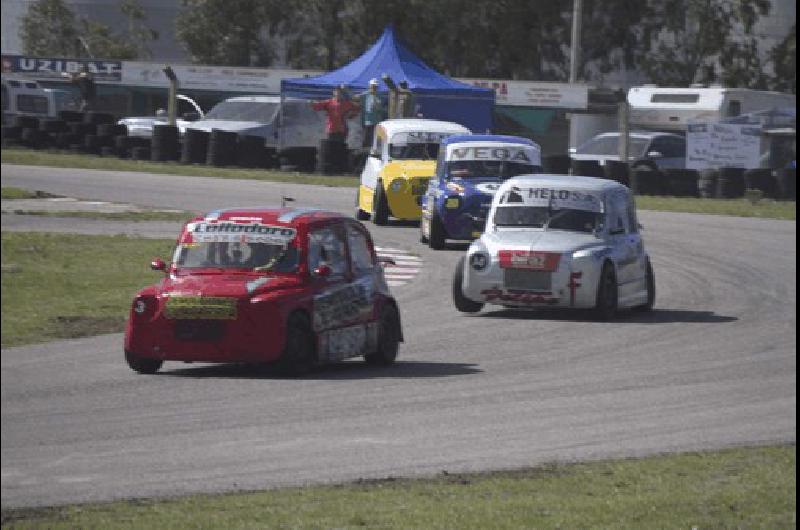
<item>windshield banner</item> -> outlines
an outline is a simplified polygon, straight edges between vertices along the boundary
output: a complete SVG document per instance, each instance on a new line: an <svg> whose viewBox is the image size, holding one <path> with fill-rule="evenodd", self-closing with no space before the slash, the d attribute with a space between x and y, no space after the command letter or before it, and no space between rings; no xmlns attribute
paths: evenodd
<svg viewBox="0 0 800 530"><path fill-rule="evenodd" d="M603 212L603 204L601 196L581 191L564 189L542 188L523 188L513 187L501 199L500 204L512 206L548 207L554 209L571 209L588 211L598 213Z"/></svg>
<svg viewBox="0 0 800 530"><path fill-rule="evenodd" d="M469 145L463 145L448 146L446 161L504 161L535 165L541 165L541 157L539 151L529 146L519 145L483 145L470 143Z"/></svg>
<svg viewBox="0 0 800 530"><path fill-rule="evenodd" d="M286 245L296 236L296 229L283 226L273 226L256 223L223 222L202 222L190 223L187 228L187 235L191 235L191 242L235 242L279 244Z"/></svg>
<svg viewBox="0 0 800 530"><path fill-rule="evenodd" d="M447 133L423 131L411 131L407 132L396 133L392 136L391 145L421 144L434 143L439 144L444 139L452 135L454 133Z"/></svg>

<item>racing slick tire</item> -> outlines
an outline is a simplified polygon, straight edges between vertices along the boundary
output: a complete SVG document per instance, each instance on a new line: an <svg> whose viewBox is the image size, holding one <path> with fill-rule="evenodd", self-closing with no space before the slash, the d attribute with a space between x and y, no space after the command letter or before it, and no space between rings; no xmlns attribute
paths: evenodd
<svg viewBox="0 0 800 530"><path fill-rule="evenodd" d="M655 280L653 270L650 261L647 259L646 266L646 281L647 299L646 303L636 307L633 309L639 312L647 312L652 310L654 306L656 294Z"/></svg>
<svg viewBox="0 0 800 530"><path fill-rule="evenodd" d="M443 224L440 217L433 211L431 218L430 225L430 231L428 239L428 244L431 249L436 250L442 250L445 246L445 232Z"/></svg>
<svg viewBox="0 0 800 530"><path fill-rule="evenodd" d="M315 364L315 344L314 335L307 317L299 313L290 315L286 330L286 341L283 352L278 362L278 370L287 376L300 376L309 372Z"/></svg>
<svg viewBox="0 0 800 530"><path fill-rule="evenodd" d="M397 310L392 304L387 303L382 307L379 320L378 343L377 351L364 356L366 363L372 365L389 365L395 362L397 356L401 334L400 329L400 322Z"/></svg>
<svg viewBox="0 0 800 530"><path fill-rule="evenodd" d="M370 214L366 212L360 208L360 187L356 193L355 214L355 218L360 221L365 221L370 218Z"/></svg>
<svg viewBox="0 0 800 530"><path fill-rule="evenodd" d="M456 267L453 279L452 288L453 301L456 308L459 312L466 313L477 313L483 308L484 304L480 302L476 302L464 296L462 289L463 277L463 272L465 264L465 257L462 256L459 260Z"/></svg>
<svg viewBox="0 0 800 530"><path fill-rule="evenodd" d="M389 211L388 203L382 181L378 181L375 192L373 207L373 213L372 217L375 224L380 226L384 226L388 223Z"/></svg>
<svg viewBox="0 0 800 530"><path fill-rule="evenodd" d="M140 357L133 353L125 350L125 359L129 367L136 372L142 374L154 374L159 370L163 363L163 360L152 359Z"/></svg>
<svg viewBox="0 0 800 530"><path fill-rule="evenodd" d="M596 302L594 312L597 319L603 321L609 321L615 318L618 306L618 291L616 278L613 266L610 262L606 262L603 266L598 286Z"/></svg>

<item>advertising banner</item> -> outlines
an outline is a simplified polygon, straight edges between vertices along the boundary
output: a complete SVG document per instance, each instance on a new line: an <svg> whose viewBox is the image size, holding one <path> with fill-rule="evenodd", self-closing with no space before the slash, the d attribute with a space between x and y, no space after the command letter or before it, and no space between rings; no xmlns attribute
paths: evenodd
<svg viewBox="0 0 800 530"><path fill-rule="evenodd" d="M2 72L19 74L24 77L28 77L34 80L45 79L55 79L64 77L64 74L72 74L80 72L85 65L93 75L96 82L120 82L122 75L122 62L110 60L71 59L34 57L19 55L4 55L2 57Z"/></svg>
<svg viewBox="0 0 800 530"><path fill-rule="evenodd" d="M725 167L754 168L760 167L761 145L761 130L758 125L748 124L691 123L687 127L687 168L700 170L704 169Z"/></svg>
<svg viewBox="0 0 800 530"><path fill-rule="evenodd" d="M548 82L542 82L507 80L469 79L459 78L458 80L465 83L485 88L491 88L495 90L497 105L571 109L588 109L588 85Z"/></svg>

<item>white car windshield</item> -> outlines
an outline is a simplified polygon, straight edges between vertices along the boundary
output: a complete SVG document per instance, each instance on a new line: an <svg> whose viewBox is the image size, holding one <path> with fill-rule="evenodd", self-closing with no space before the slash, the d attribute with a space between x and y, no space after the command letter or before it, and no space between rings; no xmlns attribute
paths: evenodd
<svg viewBox="0 0 800 530"><path fill-rule="evenodd" d="M613 136L602 136L593 138L576 149L576 154L587 155L619 156L619 136L615 135ZM649 143L648 139L635 137L629 137L629 156L636 158L640 158L644 157L646 148Z"/></svg>
<svg viewBox="0 0 800 530"><path fill-rule="evenodd" d="M498 206L495 212L494 222L497 227L530 227L591 233L599 227L602 221L602 213L576 209L560 209L556 210L546 207L516 206Z"/></svg>
<svg viewBox="0 0 800 530"><path fill-rule="evenodd" d="M389 149L389 157L394 160L434 160L438 157L439 147L439 143L411 143L409 144L390 144Z"/></svg>
<svg viewBox="0 0 800 530"><path fill-rule="evenodd" d="M215 106L206 114L205 118L210 119L234 121L242 121L266 123L272 122L279 106L277 102L234 101L223 101Z"/></svg>
<svg viewBox="0 0 800 530"><path fill-rule="evenodd" d="M220 242L196 242L179 244L174 253L173 262L180 268L210 268L243 269L260 271L287 272L295 272L298 265L298 253L296 247L279 244L258 243Z"/></svg>

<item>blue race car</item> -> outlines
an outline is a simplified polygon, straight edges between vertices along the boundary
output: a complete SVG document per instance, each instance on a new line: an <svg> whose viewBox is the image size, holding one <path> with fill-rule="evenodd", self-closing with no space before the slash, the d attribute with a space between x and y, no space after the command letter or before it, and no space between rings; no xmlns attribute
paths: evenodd
<svg viewBox="0 0 800 530"><path fill-rule="evenodd" d="M420 225L421 241L436 250L444 248L445 240L473 240L482 234L488 212L494 194L502 182L511 177L541 172L541 151L539 146L529 139L502 135L454 135L443 140L440 146L435 175L430 179L427 191L422 201L422 215Z"/></svg>

